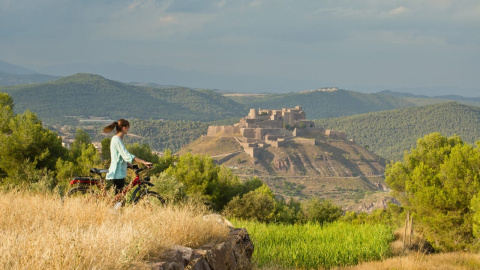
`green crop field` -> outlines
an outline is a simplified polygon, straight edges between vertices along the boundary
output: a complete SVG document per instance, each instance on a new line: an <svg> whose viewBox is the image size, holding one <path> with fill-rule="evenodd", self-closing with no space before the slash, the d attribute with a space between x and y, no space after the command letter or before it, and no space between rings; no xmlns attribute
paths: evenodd
<svg viewBox="0 0 480 270"><path fill-rule="evenodd" d="M380 260L390 255L390 244L394 239L393 230L388 226L380 224L372 225L367 224L355 225L343 222L337 222L323 226L319 224L286 225L276 224L267 224L249 221L234 221L235 227L245 227L249 233L255 247L253 260L257 267L300 268L308 269L327 268L338 266L354 265L365 261Z"/></svg>

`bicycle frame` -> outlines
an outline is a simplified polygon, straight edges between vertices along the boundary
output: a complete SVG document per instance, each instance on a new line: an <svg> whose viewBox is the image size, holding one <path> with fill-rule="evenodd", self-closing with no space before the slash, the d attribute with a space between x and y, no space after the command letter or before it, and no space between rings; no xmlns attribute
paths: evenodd
<svg viewBox="0 0 480 270"><path fill-rule="evenodd" d="M134 169L136 177L125 187L117 194L110 201L115 204L122 203L122 204L126 202L126 196L129 191L135 188L132 194L131 198L131 202L135 202L143 193L138 194L138 192L142 190L145 194L149 193L148 188L149 186L153 186L155 185L149 182L150 177L141 178L139 173L147 168L139 168L138 165L133 165L132 169ZM108 170L93 168L89 171L92 175L96 174L99 175L99 179L91 177L76 177L70 181L70 186L79 185L79 187L73 188L71 190L79 189L77 188L81 187L85 187L81 190L85 191L91 189L89 188L95 186L101 191L97 194L104 198L110 197L111 198L108 194L106 186L105 181L109 181L103 177L103 173L107 173ZM141 189L142 186L145 189Z"/></svg>
<svg viewBox="0 0 480 270"><path fill-rule="evenodd" d="M149 186L154 186L151 183L140 178L140 172L144 170L144 168L139 168L138 165L133 165L133 169L135 169L135 174L136 176L134 180L129 183L126 187L121 190L121 192L116 195L113 200L114 202L118 202L124 199L127 193L132 189L137 186L138 186L138 188L134 190L133 195L132 193L131 201L133 201L136 195L136 194L139 190L141 185L145 184Z"/></svg>

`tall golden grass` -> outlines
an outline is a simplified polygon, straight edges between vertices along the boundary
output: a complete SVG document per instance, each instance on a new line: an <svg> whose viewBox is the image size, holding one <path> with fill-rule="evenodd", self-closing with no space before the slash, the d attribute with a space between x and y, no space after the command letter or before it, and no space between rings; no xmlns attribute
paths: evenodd
<svg viewBox="0 0 480 270"><path fill-rule="evenodd" d="M345 270L388 270L392 269L401 270L473 270L480 269L480 254L463 252L457 252L453 253L444 253L427 255L422 253L416 253L404 256L395 257L378 262L368 262L353 267L343 268L338 268Z"/></svg>
<svg viewBox="0 0 480 270"><path fill-rule="evenodd" d="M228 229L213 221L205 221L202 217L206 212L205 208L197 207L192 204L179 207L166 207L150 208L131 206L116 210L109 204L101 202L87 202L79 198L70 198L62 202L60 197L52 195L34 195L23 192L0 193L0 269L141 269L148 268L148 263L157 259L161 253L175 245L195 247L211 242L224 241L228 233Z"/></svg>

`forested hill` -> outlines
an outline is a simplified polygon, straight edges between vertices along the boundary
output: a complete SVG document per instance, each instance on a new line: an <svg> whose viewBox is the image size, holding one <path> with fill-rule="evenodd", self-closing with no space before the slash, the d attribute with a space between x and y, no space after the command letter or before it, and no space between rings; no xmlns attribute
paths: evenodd
<svg viewBox="0 0 480 270"><path fill-rule="evenodd" d="M444 103L411 108L399 109L331 119L319 119L314 121L318 127L324 127L328 129L345 130L349 138L353 138L357 144L365 147L388 160L400 160L403 156L404 150L409 150L416 145L417 139L422 137L427 134L434 132L439 132L445 136L459 135L466 142L473 144L475 141L480 140L480 108L475 106L471 106L453 102Z"/></svg>
<svg viewBox="0 0 480 270"><path fill-rule="evenodd" d="M376 111L388 110L398 108L412 107L417 105L407 101L403 98L382 94L368 94L345 90L338 90L333 92L313 91L282 94L275 94L260 96L230 96L228 97L240 103L246 104L250 108L278 109L279 108L301 106L306 113L308 119L331 118L358 114Z"/></svg>
<svg viewBox="0 0 480 270"><path fill-rule="evenodd" d="M16 112L22 112L27 109L39 115L42 120L48 122L60 122L66 116L99 116L108 117L112 119L123 118L155 119L208 121L243 116L247 110L244 106L209 90L197 90L181 87L145 87L132 85L106 79L98 75L86 74L78 74L53 81L39 84L23 85L0 87L0 92L7 92L14 98Z"/></svg>

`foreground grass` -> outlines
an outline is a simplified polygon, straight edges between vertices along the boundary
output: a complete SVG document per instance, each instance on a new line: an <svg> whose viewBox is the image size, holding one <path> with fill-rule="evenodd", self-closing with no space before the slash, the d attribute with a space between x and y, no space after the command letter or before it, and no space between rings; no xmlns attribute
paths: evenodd
<svg viewBox="0 0 480 270"><path fill-rule="evenodd" d="M448 253L427 255L420 253L411 254L407 256L405 256L390 258L380 262L368 262L353 267L341 268L343 270L389 270L391 269L402 270L473 270L480 269L480 254L460 252Z"/></svg>
<svg viewBox="0 0 480 270"><path fill-rule="evenodd" d="M393 230L386 225L355 225L339 222L323 226L316 224L294 225L265 224L256 222L234 221L235 227L246 227L255 246L253 259L258 268L296 268L305 269L330 268L338 266L355 265L362 262L387 258L390 254L390 244L394 239Z"/></svg>
<svg viewBox="0 0 480 270"><path fill-rule="evenodd" d="M159 208L127 207L117 211L105 203L89 203L80 199L68 199L62 203L59 197L48 195L30 195L25 193L12 192L8 193L0 193L0 269L142 269L148 267L148 262L156 260L162 252L175 245L195 247L211 242L224 240L228 233L226 228L212 221L203 220L204 211L191 206Z"/></svg>

